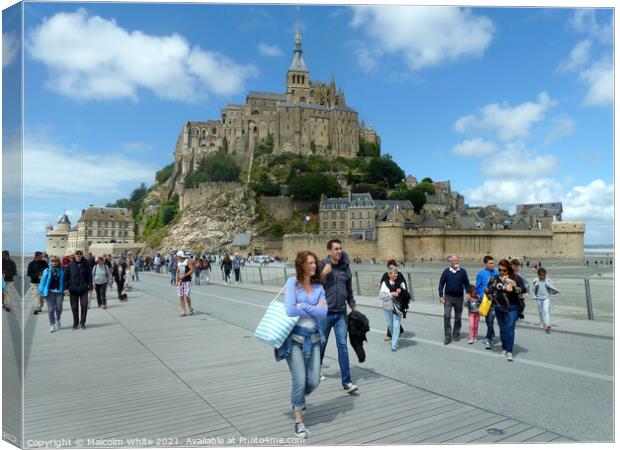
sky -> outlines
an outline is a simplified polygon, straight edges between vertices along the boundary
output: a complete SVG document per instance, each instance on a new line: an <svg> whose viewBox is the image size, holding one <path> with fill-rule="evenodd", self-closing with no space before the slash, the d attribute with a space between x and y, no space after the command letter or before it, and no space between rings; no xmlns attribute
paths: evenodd
<svg viewBox="0 0 620 450"><path fill-rule="evenodd" d="M564 219L586 222L585 244L612 244L613 240L613 13L611 9L390 6L302 6L299 12L304 58L312 80L330 81L332 75L344 91L347 104L379 132L383 153L389 153L407 174L451 182L452 189L462 193L470 207L496 204L514 214L517 203L563 202ZM297 9L288 5L143 4L113 3L24 3L24 227L26 251L45 248L45 224L54 224L65 210L74 224L88 205L101 206L127 196L142 183L153 184L155 171L172 162L175 145L184 122L217 119L227 103L244 103L248 91L284 92L286 71L292 59ZM8 23L10 9L3 12L3 78L19 73L20 33ZM4 158L19 150L19 122L3 116ZM15 248L8 231L3 234L5 248Z"/></svg>

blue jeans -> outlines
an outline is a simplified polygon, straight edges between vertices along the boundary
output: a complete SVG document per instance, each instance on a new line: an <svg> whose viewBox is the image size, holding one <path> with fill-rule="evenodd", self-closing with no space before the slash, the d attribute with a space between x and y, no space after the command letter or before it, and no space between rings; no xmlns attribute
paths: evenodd
<svg viewBox="0 0 620 450"><path fill-rule="evenodd" d="M292 385L291 400L293 409L301 410L305 408L305 396L311 394L318 386L320 382L320 340L312 345L312 350L308 359L305 359L303 353L303 345L293 340L291 353L286 360L292 376Z"/></svg>
<svg viewBox="0 0 620 450"><path fill-rule="evenodd" d="M495 309L494 305L492 305L485 319L487 327L487 332L485 338L487 340L492 340L495 338L494 325L494 321L496 316Z"/></svg>
<svg viewBox="0 0 620 450"><path fill-rule="evenodd" d="M173 286L176 282L176 271L172 271L170 272L171 276L171 284L173 284Z"/></svg>
<svg viewBox="0 0 620 450"><path fill-rule="evenodd" d="M502 346L502 350L512 353L515 339L515 326L519 316L519 310L517 305L511 305L507 313L498 308L496 310L496 315L500 330L500 337Z"/></svg>
<svg viewBox="0 0 620 450"><path fill-rule="evenodd" d="M48 311L50 325L53 325L60 320L62 312L64 296L64 293L57 293L49 291L46 300Z"/></svg>
<svg viewBox="0 0 620 450"><path fill-rule="evenodd" d="M199 285L200 285L200 274L201 270L199 269L194 269L194 284Z"/></svg>
<svg viewBox="0 0 620 450"><path fill-rule="evenodd" d="M383 309L385 318L386 318L387 325L392 337L391 344L392 350L398 350L398 343L399 333L401 321L401 317L397 314L396 314L391 310ZM396 330L396 332L393 331Z"/></svg>
<svg viewBox="0 0 620 450"><path fill-rule="evenodd" d="M326 347L332 326L334 329L338 354L338 358L341 374L343 387L351 383L347 342L347 335L348 329L347 320L347 316L346 312L328 312L326 318L321 320L320 324L325 340L321 346L320 361L322 365Z"/></svg>
<svg viewBox="0 0 620 450"><path fill-rule="evenodd" d="M139 268L137 267L135 267L134 272L135 277L135 281L139 281L139 274L138 276Z"/></svg>

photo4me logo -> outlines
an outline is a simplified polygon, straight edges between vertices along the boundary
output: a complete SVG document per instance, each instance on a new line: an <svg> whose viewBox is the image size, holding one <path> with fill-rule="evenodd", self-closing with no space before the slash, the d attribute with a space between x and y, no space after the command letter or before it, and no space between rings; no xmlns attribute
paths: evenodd
<svg viewBox="0 0 620 450"><path fill-rule="evenodd" d="M17 439L15 435L4 431L2 433L2 439L10 442L16 445L17 443Z"/></svg>

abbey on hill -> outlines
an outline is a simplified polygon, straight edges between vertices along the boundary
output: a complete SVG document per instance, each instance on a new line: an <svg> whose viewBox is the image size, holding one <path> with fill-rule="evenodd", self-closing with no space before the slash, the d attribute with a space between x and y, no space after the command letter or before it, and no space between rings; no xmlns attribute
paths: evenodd
<svg viewBox="0 0 620 450"><path fill-rule="evenodd" d="M242 169L246 170L250 167L255 147L272 135L274 154L289 152L305 154L318 154L332 158L338 157L353 158L358 154L360 139L380 146L380 138L371 126L367 127L358 121L358 112L346 105L344 93L341 89L337 90L333 77L329 85L323 82L310 80L310 73L303 59L301 33L297 29L293 58L286 74L286 93L257 92L252 90L247 96L245 104L230 104L221 110L221 119L201 122L186 122L176 143L174 178L180 180L193 171L204 157L223 149L236 157Z"/></svg>

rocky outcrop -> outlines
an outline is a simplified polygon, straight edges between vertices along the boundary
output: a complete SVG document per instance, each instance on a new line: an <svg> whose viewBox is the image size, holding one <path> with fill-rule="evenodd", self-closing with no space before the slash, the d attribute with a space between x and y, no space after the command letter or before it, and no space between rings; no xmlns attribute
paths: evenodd
<svg viewBox="0 0 620 450"><path fill-rule="evenodd" d="M246 233L255 234L254 223L257 219L255 194L244 186L240 188L221 193L205 200L200 206L189 205L183 212L178 222L170 226L168 235L162 240L161 248L157 250L166 253L180 249L200 252L216 250L229 245L237 233Z"/></svg>

